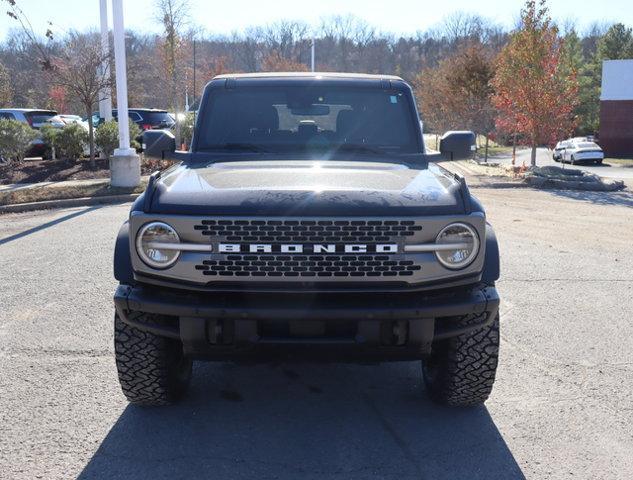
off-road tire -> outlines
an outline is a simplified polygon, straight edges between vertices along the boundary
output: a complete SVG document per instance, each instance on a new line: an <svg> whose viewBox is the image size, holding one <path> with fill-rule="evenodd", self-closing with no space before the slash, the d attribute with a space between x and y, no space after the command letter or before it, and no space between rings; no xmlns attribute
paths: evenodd
<svg viewBox="0 0 633 480"><path fill-rule="evenodd" d="M487 400L492 390L498 361L498 355L500 338L499 333L499 316L497 315L492 324L469 333L433 343L431 356L423 362L423 374L425 383L430 396L435 402L445 405L462 407L479 405ZM479 319L469 316L461 319L458 325L463 326Z"/></svg>
<svg viewBox="0 0 633 480"><path fill-rule="evenodd" d="M130 326L121 321L119 317L115 315L115 330L114 337L116 364L121 388L128 401L134 404L145 406L168 405L178 400L186 391L190 380L192 367L192 360L184 355L181 342L149 333Z"/></svg>

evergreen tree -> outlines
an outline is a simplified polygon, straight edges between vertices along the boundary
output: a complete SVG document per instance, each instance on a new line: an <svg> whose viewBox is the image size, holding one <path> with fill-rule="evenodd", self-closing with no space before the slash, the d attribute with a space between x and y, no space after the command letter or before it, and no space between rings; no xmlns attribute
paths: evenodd
<svg viewBox="0 0 633 480"><path fill-rule="evenodd" d="M583 134L595 134L599 131L600 103L602 72L602 61L633 58L633 37L631 29L620 23L611 26L608 30L598 41L594 57L586 63L579 73L579 100L580 104L578 112L580 121L578 133Z"/></svg>

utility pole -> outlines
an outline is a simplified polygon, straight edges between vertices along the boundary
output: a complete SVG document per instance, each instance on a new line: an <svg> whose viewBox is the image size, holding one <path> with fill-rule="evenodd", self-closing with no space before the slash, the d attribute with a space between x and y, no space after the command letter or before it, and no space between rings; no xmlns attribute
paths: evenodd
<svg viewBox="0 0 633 480"><path fill-rule="evenodd" d="M119 148L114 150L114 155L110 158L111 185L118 187L134 187L140 185L140 159L135 150L130 147L128 105L124 25L122 0L112 0L113 22L113 31L116 77L117 107L117 118L119 130Z"/></svg>
<svg viewBox="0 0 633 480"><path fill-rule="evenodd" d="M316 38L312 37L311 50L311 71L314 72L315 72L315 39Z"/></svg>
<svg viewBox="0 0 633 480"><path fill-rule="evenodd" d="M101 69L101 73L103 77L108 77L110 68L109 63L109 54L110 50L109 43L108 17L107 6L107 0L100 0L100 19L101 41L102 54L104 59ZM103 88L102 92L100 93L99 106L99 116L106 121L112 120L112 112L111 87L108 86Z"/></svg>
<svg viewBox="0 0 633 480"><path fill-rule="evenodd" d="M194 108L194 127L196 122L197 110L195 102L196 102L196 41L194 37L193 42L193 86L192 101L192 105Z"/></svg>

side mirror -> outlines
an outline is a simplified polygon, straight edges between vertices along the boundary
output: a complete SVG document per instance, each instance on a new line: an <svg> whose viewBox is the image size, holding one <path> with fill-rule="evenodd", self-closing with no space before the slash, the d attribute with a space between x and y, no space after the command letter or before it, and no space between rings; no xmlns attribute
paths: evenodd
<svg viewBox="0 0 633 480"><path fill-rule="evenodd" d="M145 156L150 158L163 159L172 155L176 149L175 136L170 130L147 130L142 133L142 146Z"/></svg>
<svg viewBox="0 0 633 480"><path fill-rule="evenodd" d="M448 131L441 137L439 146L440 154L445 160L462 160L471 159L476 151L476 137L474 133L470 131Z"/></svg>

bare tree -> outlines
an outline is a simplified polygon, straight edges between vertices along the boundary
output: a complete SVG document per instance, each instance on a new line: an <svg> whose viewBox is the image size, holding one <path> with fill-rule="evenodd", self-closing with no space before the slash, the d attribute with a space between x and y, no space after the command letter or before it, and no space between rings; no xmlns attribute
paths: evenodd
<svg viewBox="0 0 633 480"><path fill-rule="evenodd" d="M333 55L336 68L343 71L347 71L351 70L352 64L356 62L361 53L374 39L376 35L375 29L363 20L353 15L336 15L322 19L320 28L320 32L325 42L331 44L334 49Z"/></svg>
<svg viewBox="0 0 633 480"><path fill-rule="evenodd" d="M483 26L484 20L479 16L459 11L445 17L440 28L440 30L449 42L456 42L465 39L480 39L484 30Z"/></svg>
<svg viewBox="0 0 633 480"><path fill-rule="evenodd" d="M264 57L275 56L282 60L287 62L300 63L307 61L307 53L309 48L310 29L306 23L297 21L280 21L266 26L263 30L263 41L266 51ZM302 55L306 55L303 59Z"/></svg>
<svg viewBox="0 0 633 480"><path fill-rule="evenodd" d="M91 168L95 168L95 150L93 124L91 120L93 109L100 99L102 94L111 86L112 81L109 72L100 66L111 61L110 54L104 54L101 48L100 40L97 34L80 34L72 33L65 43L62 56L51 59L51 72L54 84L63 88L70 94L75 96L84 107L84 111L88 120L90 159Z"/></svg>
<svg viewBox="0 0 633 480"><path fill-rule="evenodd" d="M66 40L55 53L47 44L42 43L33 28L27 17L14 0L5 0L10 9L7 14L19 23L22 30L37 53L40 65L52 85L61 87L75 96L83 107L88 119L90 155L90 163L92 168L96 167L95 162L94 133L91 118L94 106L99 101L101 93L107 90L112 83L111 76L103 71L102 64L111 62L111 54L102 52L98 36L94 33L81 34L74 32L69 34ZM53 42L53 32L48 28L45 35L49 42Z"/></svg>
<svg viewBox="0 0 633 480"><path fill-rule="evenodd" d="M182 110L182 99L183 93L179 87L181 83L181 79L179 79L180 55L180 51L182 47L182 39L183 31L189 19L189 0L156 0L156 7L158 11L157 20L163 25L164 31L164 42L163 46L164 54L164 62L167 76L171 85L171 107L176 115ZM181 131L180 124L177 117L175 134L176 140L176 145L180 144Z"/></svg>
<svg viewBox="0 0 633 480"><path fill-rule="evenodd" d="M263 33L261 27L252 27L247 29L243 35L234 34L230 42L234 44L234 51L239 60L244 64L246 70L252 72L257 71L260 60L262 56L261 50L263 41Z"/></svg>
<svg viewBox="0 0 633 480"><path fill-rule="evenodd" d="M0 65L0 107L9 107L13 97L11 85L9 76L7 70L1 62Z"/></svg>

